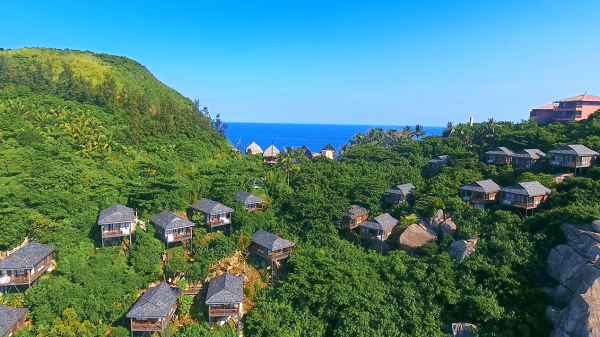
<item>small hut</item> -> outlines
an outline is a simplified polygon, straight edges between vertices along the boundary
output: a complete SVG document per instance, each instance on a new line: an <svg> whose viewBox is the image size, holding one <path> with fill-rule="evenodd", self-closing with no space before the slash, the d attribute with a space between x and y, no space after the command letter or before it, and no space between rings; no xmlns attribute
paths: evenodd
<svg viewBox="0 0 600 337"><path fill-rule="evenodd" d="M511 156L515 153L509 149L505 147L498 147L486 152L485 153L486 163L489 164L502 165L507 164L511 164L512 160Z"/></svg>
<svg viewBox="0 0 600 337"><path fill-rule="evenodd" d="M321 155L330 159L334 159L337 153L337 152L330 142L321 150Z"/></svg>
<svg viewBox="0 0 600 337"><path fill-rule="evenodd" d="M302 147L302 149L308 158L311 159L313 158L313 154L308 148L305 143L304 143Z"/></svg>
<svg viewBox="0 0 600 337"><path fill-rule="evenodd" d="M263 152L260 146L253 141L245 150L245 154L249 155L258 154L262 154Z"/></svg>
<svg viewBox="0 0 600 337"><path fill-rule="evenodd" d="M444 165L448 164L449 160L449 156L447 155L441 155L433 158L428 161L428 170L431 171L441 170Z"/></svg>
<svg viewBox="0 0 600 337"><path fill-rule="evenodd" d="M243 315L243 308L244 282L243 278L226 272L220 276L214 277L210 280L205 303L208 307L209 327L212 326L212 321L213 317L235 317L239 320Z"/></svg>
<svg viewBox="0 0 600 337"><path fill-rule="evenodd" d="M128 207L123 206L117 203L108 208L101 211L98 218L98 224L101 229L101 234L102 246L109 245L120 244L123 237L129 237L130 242L131 244L131 235L134 230L137 217L133 209Z"/></svg>
<svg viewBox="0 0 600 337"><path fill-rule="evenodd" d="M551 190L537 181L532 181L528 182L522 182L512 186L506 187L501 189L501 204L523 209L524 209L526 214L528 210L537 208L541 204L546 201L551 192Z"/></svg>
<svg viewBox="0 0 600 337"><path fill-rule="evenodd" d="M496 195L500 192L501 187L492 180L489 179L476 182L468 185L462 186L459 189L461 193L461 197L463 201L468 201L472 203L481 207L487 204L496 202Z"/></svg>
<svg viewBox="0 0 600 337"><path fill-rule="evenodd" d="M213 229L219 227L229 225L231 230L231 215L235 210L216 201L208 199L203 198L189 207L194 210L204 215L205 221L206 226L208 226L212 232Z"/></svg>
<svg viewBox="0 0 600 337"><path fill-rule="evenodd" d="M546 154L538 149L523 149L525 150L518 151L511 155L512 159L512 163L515 168L519 168L526 169L532 168L538 160L545 158Z"/></svg>
<svg viewBox="0 0 600 337"><path fill-rule="evenodd" d="M368 218L370 213L368 209L365 208L358 205L351 205L349 212L344 215L342 223L347 228L351 230L358 227L361 223L365 222Z"/></svg>
<svg viewBox="0 0 600 337"><path fill-rule="evenodd" d="M385 199L385 201L392 204L399 203L406 201L408 197L416 187L410 183L408 184L397 185L385 191L389 195Z"/></svg>
<svg viewBox="0 0 600 337"><path fill-rule="evenodd" d="M234 200L242 202L245 209L249 211L262 211L264 207L266 200L255 195L251 193L243 191L235 191L233 196Z"/></svg>
<svg viewBox="0 0 600 337"><path fill-rule="evenodd" d="M178 297L181 290L173 287L165 283L160 283L158 286L149 288L139 299L125 316L130 319L131 328L131 332L140 332L147 333L151 335L155 332L160 332L163 337L166 329L169 336L168 324L172 320L178 305Z"/></svg>
<svg viewBox="0 0 600 337"><path fill-rule="evenodd" d="M269 163L277 163L277 155L281 152L272 144L264 151L263 156L263 161Z"/></svg>

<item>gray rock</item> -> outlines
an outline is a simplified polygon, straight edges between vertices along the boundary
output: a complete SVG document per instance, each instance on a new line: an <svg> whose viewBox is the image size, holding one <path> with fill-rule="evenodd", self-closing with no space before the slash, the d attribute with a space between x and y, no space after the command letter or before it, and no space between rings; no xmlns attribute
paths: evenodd
<svg viewBox="0 0 600 337"><path fill-rule="evenodd" d="M435 212L433 216L429 222L429 224L436 232L441 233L445 233L452 234L456 231L457 227L455 223L449 214L444 215L444 211L440 209Z"/></svg>
<svg viewBox="0 0 600 337"><path fill-rule="evenodd" d="M471 329L476 327L476 326L470 323L452 323L452 332L454 337L474 337L474 335Z"/></svg>
<svg viewBox="0 0 600 337"><path fill-rule="evenodd" d="M457 262L461 260L466 257L470 256L475 250L475 246L477 242L477 238L472 238L468 240L460 240L452 242L448 248L447 247L445 251L450 255L457 260Z"/></svg>
<svg viewBox="0 0 600 337"><path fill-rule="evenodd" d="M594 220L591 224L592 229L596 232L600 232L600 220Z"/></svg>

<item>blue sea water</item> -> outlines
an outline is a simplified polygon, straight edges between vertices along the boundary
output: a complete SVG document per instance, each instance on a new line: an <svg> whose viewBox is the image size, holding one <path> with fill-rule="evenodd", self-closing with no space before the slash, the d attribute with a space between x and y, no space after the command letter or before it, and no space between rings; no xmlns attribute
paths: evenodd
<svg viewBox="0 0 600 337"><path fill-rule="evenodd" d="M312 152L318 152L330 142L336 149L345 144L358 132L364 133L369 129L378 127L384 129L388 129L392 128L400 130L405 126L379 125L349 125L327 124L297 124L275 123L250 123L228 122L229 126L225 135L235 147L237 139L241 140L243 150L254 140L264 150L273 143L280 150L288 146L297 147L301 147L304 143ZM440 135L446 127L441 127L423 126L427 135Z"/></svg>

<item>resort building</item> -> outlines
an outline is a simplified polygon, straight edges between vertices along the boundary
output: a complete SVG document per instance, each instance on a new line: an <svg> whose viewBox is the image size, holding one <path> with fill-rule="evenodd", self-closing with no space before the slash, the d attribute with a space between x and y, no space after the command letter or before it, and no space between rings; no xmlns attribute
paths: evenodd
<svg viewBox="0 0 600 337"><path fill-rule="evenodd" d="M277 163L277 155L281 152L272 144L264 151L263 156L263 161L269 163Z"/></svg>
<svg viewBox="0 0 600 337"><path fill-rule="evenodd" d="M205 225L210 228L211 233L216 228L229 225L231 230L231 215L235 210L216 201L204 198L190 206L190 208L204 215Z"/></svg>
<svg viewBox="0 0 600 337"><path fill-rule="evenodd" d="M261 229L259 229L254 233L250 247L250 251L254 254L272 262L278 261L287 258L296 244L271 233Z"/></svg>
<svg viewBox="0 0 600 337"><path fill-rule="evenodd" d="M53 254L55 247L43 245L35 241L31 241L24 246L18 249L0 261L0 287L2 287L5 293L9 291L11 287L24 286L29 286L49 269L53 261Z"/></svg>
<svg viewBox="0 0 600 337"><path fill-rule="evenodd" d="M543 185L536 181L532 181L528 182L522 182L512 186L501 188L501 204L523 209L527 212L527 210L534 209L536 208L545 201L546 201L551 192L551 190Z"/></svg>
<svg viewBox="0 0 600 337"><path fill-rule="evenodd" d="M249 155L258 154L262 154L263 152L260 146L253 141L245 150L245 154Z"/></svg>
<svg viewBox="0 0 600 337"><path fill-rule="evenodd" d="M487 164L503 165L507 164L511 164L512 160L512 156L515 153L509 149L505 147L498 147L486 152L485 153L485 160Z"/></svg>
<svg viewBox="0 0 600 337"><path fill-rule="evenodd" d="M225 273L210 280L205 303L208 307L209 323L209 327L212 326L212 319L215 317L234 317L238 319L238 323L243 316L243 306L244 282L243 278L229 273Z"/></svg>
<svg viewBox="0 0 600 337"><path fill-rule="evenodd" d="M580 144L570 145L553 150L548 153L552 155L550 162L551 166L569 167L577 169L578 168L584 168L589 167L593 164L600 153L590 149L585 146Z"/></svg>
<svg viewBox="0 0 600 337"><path fill-rule="evenodd" d="M442 166L448 164L449 160L449 156L447 155L441 155L435 157L431 159L427 162L429 171L434 171L442 169Z"/></svg>
<svg viewBox="0 0 600 337"><path fill-rule="evenodd" d="M545 124L554 121L566 122L569 121L578 121L587 119L592 114L600 109L600 97L586 94L581 95L561 100L533 109L530 114L530 118L533 116L538 124Z"/></svg>
<svg viewBox="0 0 600 337"><path fill-rule="evenodd" d="M330 159L334 159L337 154L337 152L333 146L329 142L321 151L321 155Z"/></svg>
<svg viewBox="0 0 600 337"><path fill-rule="evenodd" d="M161 336L165 335L164 333L166 329L169 337L168 323L172 320L178 304L178 297L181 290L173 287L164 282L158 285L150 288L143 294L125 316L130 319L131 327L131 336L135 332L142 332L151 335L155 332L160 332Z"/></svg>
<svg viewBox="0 0 600 337"><path fill-rule="evenodd" d="M415 188L413 184L404 184L400 185L397 185L385 191L389 195L385 197L385 202L393 204L397 203L401 203L407 200L408 197L412 192Z"/></svg>
<svg viewBox="0 0 600 337"><path fill-rule="evenodd" d="M117 203L110 207L101 211L98 218L98 225L100 226L101 234L102 246L120 244L123 237L129 237L129 241L131 244L131 235L134 230L137 217L133 209L121 205Z"/></svg>
<svg viewBox="0 0 600 337"><path fill-rule="evenodd" d="M193 231L194 223L177 214L167 210L164 210L156 216L150 218L150 221L154 224L157 231L158 231L163 242L167 243L167 249L169 248L169 244L179 242L190 240L190 244L193 237Z"/></svg>
<svg viewBox="0 0 600 337"><path fill-rule="evenodd" d="M358 205L351 205L349 212L344 215L342 223L345 227L351 230L355 228L359 227L359 225L367 220L370 214L369 210L365 208Z"/></svg>
<svg viewBox="0 0 600 337"><path fill-rule="evenodd" d="M385 213L369 221L367 221L359 225L360 229L360 235L361 239L364 239L382 242L388 239L391 234L392 234L399 221L387 213Z"/></svg>
<svg viewBox="0 0 600 337"><path fill-rule="evenodd" d="M245 209L249 211L263 211L266 200L248 192L242 191L235 191L233 196L234 200L242 202Z"/></svg>
<svg viewBox="0 0 600 337"><path fill-rule="evenodd" d="M477 207L483 208L486 204L488 204L496 202L496 196L501 191L501 187L493 181L488 179L476 182L468 185L462 186L459 189L461 193L461 200L473 203Z"/></svg>
<svg viewBox="0 0 600 337"><path fill-rule="evenodd" d="M20 329L24 327L25 321L25 316L29 310L26 308L14 308L0 303L0 337L11 336L15 333Z"/></svg>
<svg viewBox="0 0 600 337"><path fill-rule="evenodd" d="M538 149L526 149L516 152L511 155L512 159L512 163L515 168L529 169L533 167L537 161L546 157L545 153Z"/></svg>

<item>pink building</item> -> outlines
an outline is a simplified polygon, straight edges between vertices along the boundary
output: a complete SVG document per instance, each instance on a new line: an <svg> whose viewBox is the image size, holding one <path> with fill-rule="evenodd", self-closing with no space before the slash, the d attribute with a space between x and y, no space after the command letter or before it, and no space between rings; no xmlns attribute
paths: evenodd
<svg viewBox="0 0 600 337"><path fill-rule="evenodd" d="M559 121L563 122L572 121L578 121L586 119L595 112L600 109L600 97L585 94L557 101L531 110L530 117L535 117L538 124L545 124L554 121Z"/></svg>

